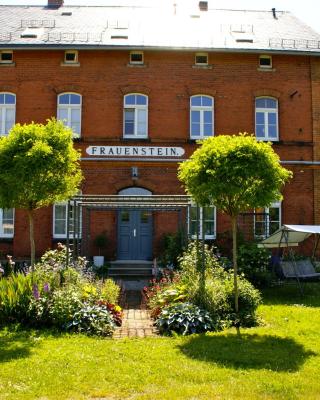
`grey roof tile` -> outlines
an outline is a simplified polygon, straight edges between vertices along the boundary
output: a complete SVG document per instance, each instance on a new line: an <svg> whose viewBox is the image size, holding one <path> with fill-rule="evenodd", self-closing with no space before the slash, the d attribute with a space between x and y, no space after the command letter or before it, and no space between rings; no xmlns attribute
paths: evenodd
<svg viewBox="0 0 320 400"><path fill-rule="evenodd" d="M46 7L30 6L0 6L0 47L30 46L35 47L97 47L106 48L110 47L141 48L174 48L249 51L280 51L320 53L320 35L296 18L289 12L277 11L277 18L273 18L272 11L259 11L210 9L206 12L198 12L194 14L179 12L175 15L164 10L145 7L75 6L62 7L58 9L50 9ZM21 34L28 26L38 37L22 38Z"/></svg>

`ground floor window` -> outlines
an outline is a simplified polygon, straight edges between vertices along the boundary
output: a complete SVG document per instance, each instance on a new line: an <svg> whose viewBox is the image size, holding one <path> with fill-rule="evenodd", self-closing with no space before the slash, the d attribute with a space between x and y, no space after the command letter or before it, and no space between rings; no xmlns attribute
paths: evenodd
<svg viewBox="0 0 320 400"><path fill-rule="evenodd" d="M205 239L216 239L216 207L199 207L199 214L197 219L197 207L192 205L189 209L189 221L188 225L189 235L193 238L197 238L197 227L198 229L198 237L202 239L202 230L204 230L204 235ZM198 219L199 217L199 222L198 224Z"/></svg>
<svg viewBox="0 0 320 400"><path fill-rule="evenodd" d="M254 234L256 238L266 238L272 234L281 227L281 202L273 202L270 207L262 208L256 208L254 216Z"/></svg>
<svg viewBox="0 0 320 400"><path fill-rule="evenodd" d="M8 238L12 238L14 235L14 209L0 209L0 237Z"/></svg>
<svg viewBox="0 0 320 400"><path fill-rule="evenodd" d="M56 203L53 208L53 238L67 238L67 210L68 206L66 202L61 203ZM69 224L69 229L71 237L74 230L74 221L73 217L74 215L74 207L72 203L70 203ZM82 226L82 215L80 214L79 228L81 238Z"/></svg>

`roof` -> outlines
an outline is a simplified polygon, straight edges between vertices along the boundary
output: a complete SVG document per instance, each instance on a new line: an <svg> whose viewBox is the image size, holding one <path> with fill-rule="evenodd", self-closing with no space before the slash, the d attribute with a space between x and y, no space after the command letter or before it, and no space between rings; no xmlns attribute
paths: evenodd
<svg viewBox="0 0 320 400"><path fill-rule="evenodd" d="M55 9L38 6L0 6L0 48L96 48L201 49L211 51L291 52L301 54L310 53L320 55L320 35L286 11L277 11L275 18L272 11L266 11L211 9L204 11L194 10L194 12L179 10L174 10L173 6L164 8L125 6L66 6Z"/></svg>
<svg viewBox="0 0 320 400"><path fill-rule="evenodd" d="M313 234L320 234L320 225L283 225L280 229L257 245L259 247L274 248L282 247L286 247L297 246L306 239Z"/></svg>

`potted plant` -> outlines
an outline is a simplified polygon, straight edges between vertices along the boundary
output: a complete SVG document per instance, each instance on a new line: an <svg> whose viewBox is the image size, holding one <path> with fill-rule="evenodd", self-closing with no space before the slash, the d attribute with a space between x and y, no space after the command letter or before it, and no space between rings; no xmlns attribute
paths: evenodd
<svg viewBox="0 0 320 400"><path fill-rule="evenodd" d="M96 236L93 243L94 243L94 246L98 248L98 252L99 254L98 256L94 256L93 259L94 264L96 267L100 267L104 265L104 256L101 256L101 250L104 248L106 248L108 240L106 235L104 231Z"/></svg>

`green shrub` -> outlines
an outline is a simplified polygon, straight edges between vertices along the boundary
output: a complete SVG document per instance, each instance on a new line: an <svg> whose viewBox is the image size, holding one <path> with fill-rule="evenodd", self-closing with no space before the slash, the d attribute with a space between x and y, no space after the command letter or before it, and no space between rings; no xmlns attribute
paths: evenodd
<svg viewBox="0 0 320 400"><path fill-rule="evenodd" d="M104 305L96 305L84 304L79 310L74 313L72 320L66 325L66 329L87 334L106 336L111 336L115 328L115 323L114 323L112 315Z"/></svg>
<svg viewBox="0 0 320 400"><path fill-rule="evenodd" d="M148 303L149 308L151 309L151 313L154 317L158 315L163 307L174 304L187 301L188 295L187 286L180 284L173 284L168 287L164 287L155 293L155 295L151 297Z"/></svg>
<svg viewBox="0 0 320 400"><path fill-rule="evenodd" d="M75 313L80 310L82 306L81 292L78 287L72 286L64 286L54 292L51 299L49 313L51 322L56 326L60 328L64 327L72 320Z"/></svg>
<svg viewBox="0 0 320 400"><path fill-rule="evenodd" d="M197 252L195 244L190 244L180 261L181 271L181 279L188 289L188 294L190 301L209 312L215 324L216 329L219 325L221 329L233 323L236 318L234 307L234 299L233 272L224 270L220 265L216 257L208 247L205 247L205 271L204 269L205 281L201 280L202 273L197 265ZM256 318L255 313L257 308L261 301L260 293L244 278L240 276L238 284L239 290L239 315L241 326L251 326L255 324Z"/></svg>
<svg viewBox="0 0 320 400"><path fill-rule="evenodd" d="M239 272L244 274L247 279L254 285L257 287L265 287L270 286L271 282L275 279L275 277L270 268L270 262L271 256L270 251L264 248L258 248L257 243L247 243L240 246L238 250L238 264Z"/></svg>
<svg viewBox="0 0 320 400"><path fill-rule="evenodd" d="M201 309L195 305L188 303L181 303L179 304L175 304L165 307L161 312L156 322L156 325L161 333L170 334L174 332L184 335L198 333L215 330L214 324L207 311Z"/></svg>
<svg viewBox="0 0 320 400"><path fill-rule="evenodd" d="M111 279L106 279L106 280L102 282L100 289L100 299L109 302L107 303L117 304L119 300L120 292L120 287Z"/></svg>
<svg viewBox="0 0 320 400"><path fill-rule="evenodd" d="M159 258L159 262L163 267L170 266L178 266L178 260L182 253L186 245L185 234L181 229L176 233L168 233L163 235L160 243L161 247L161 255Z"/></svg>

